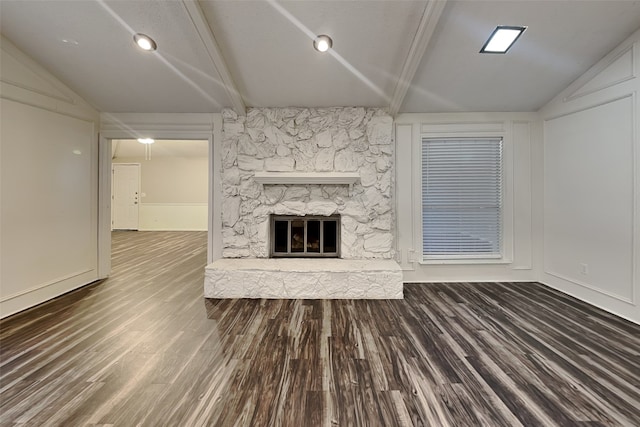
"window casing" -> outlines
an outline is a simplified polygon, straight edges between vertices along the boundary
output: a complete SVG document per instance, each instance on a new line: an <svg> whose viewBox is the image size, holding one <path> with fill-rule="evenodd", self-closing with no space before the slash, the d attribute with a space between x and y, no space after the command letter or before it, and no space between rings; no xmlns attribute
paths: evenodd
<svg viewBox="0 0 640 427"><path fill-rule="evenodd" d="M423 260L488 259L503 258L503 140L499 136L490 138L423 138L421 158L422 200L422 248Z"/></svg>

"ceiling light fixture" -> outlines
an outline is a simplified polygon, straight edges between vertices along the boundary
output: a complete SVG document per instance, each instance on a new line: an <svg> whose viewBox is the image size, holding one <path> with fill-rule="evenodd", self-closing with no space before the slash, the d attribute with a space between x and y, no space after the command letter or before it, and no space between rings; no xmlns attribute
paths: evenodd
<svg viewBox="0 0 640 427"><path fill-rule="evenodd" d="M521 26L497 26L489 38L480 51L480 53L487 53L504 54L512 47L516 40L520 37L527 27Z"/></svg>
<svg viewBox="0 0 640 427"><path fill-rule="evenodd" d="M151 138L138 138L137 140L139 143L147 145L152 144L156 141L155 140Z"/></svg>
<svg viewBox="0 0 640 427"><path fill-rule="evenodd" d="M313 42L313 46L317 51L321 52L325 52L329 50L332 46L332 39L327 35L318 35L314 40Z"/></svg>
<svg viewBox="0 0 640 427"><path fill-rule="evenodd" d="M145 34L137 33L133 37L136 44L142 49L146 51L154 51L157 49L157 45L155 41L151 38Z"/></svg>
<svg viewBox="0 0 640 427"><path fill-rule="evenodd" d="M77 46L79 45L79 42L74 39L68 38L64 38L60 40L63 42L61 43Z"/></svg>

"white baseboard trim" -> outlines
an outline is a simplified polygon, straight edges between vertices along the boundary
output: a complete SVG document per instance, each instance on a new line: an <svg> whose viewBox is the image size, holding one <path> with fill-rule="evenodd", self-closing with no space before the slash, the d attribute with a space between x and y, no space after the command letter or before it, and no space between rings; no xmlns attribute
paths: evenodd
<svg viewBox="0 0 640 427"><path fill-rule="evenodd" d="M89 284L98 280L97 269L93 268L85 271L70 274L64 277L42 284L38 285L27 290L4 297L0 301L0 318L4 318L45 302L66 293Z"/></svg>
<svg viewBox="0 0 640 427"><path fill-rule="evenodd" d="M205 227L204 229L200 228L146 228L142 229L142 228L137 231L152 231L159 232L168 231L166 232L173 231L195 232L204 232L208 231Z"/></svg>

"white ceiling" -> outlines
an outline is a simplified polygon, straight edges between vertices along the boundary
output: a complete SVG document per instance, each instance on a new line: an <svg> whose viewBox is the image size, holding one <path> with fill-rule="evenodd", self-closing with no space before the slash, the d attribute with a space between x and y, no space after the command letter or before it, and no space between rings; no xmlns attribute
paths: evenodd
<svg viewBox="0 0 640 427"><path fill-rule="evenodd" d="M434 2L402 0L308 0L302 1L242 0L154 0L12 1L0 0L0 32L102 112L219 112L223 107L282 106L378 106L406 112L490 111L536 111L640 26L640 1L625 0L465 1ZM507 55L482 55L477 53L494 27L498 25L528 25L528 29ZM154 53L139 52L133 44L132 35L138 31L154 37L160 49ZM324 55L313 50L311 35L326 33L334 39L334 51ZM405 97L403 78L410 83Z"/></svg>
<svg viewBox="0 0 640 427"><path fill-rule="evenodd" d="M309 36L279 11L276 4L265 1L210 1L202 3L205 14L221 47L223 54L248 105L266 107L308 106L323 107L356 105L361 106L383 106L388 104L425 6L425 1L291 1L278 4L313 34L328 34L334 39L334 50L341 58L316 52Z"/></svg>
<svg viewBox="0 0 640 427"><path fill-rule="evenodd" d="M443 14L429 49L424 56L402 108L404 112L479 111L535 111L539 109L615 47L640 26L640 1L587 1L583 0L561 1L479 1L449 2ZM483 55L478 53L484 40L497 25L521 25L529 27L507 55Z"/></svg>

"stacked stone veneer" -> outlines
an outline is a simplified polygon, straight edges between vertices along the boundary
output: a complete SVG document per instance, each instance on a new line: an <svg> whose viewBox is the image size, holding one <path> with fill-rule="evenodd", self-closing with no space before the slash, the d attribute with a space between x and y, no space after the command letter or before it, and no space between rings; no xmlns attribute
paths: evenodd
<svg viewBox="0 0 640 427"><path fill-rule="evenodd" d="M393 258L393 219L392 203L393 169L392 119L383 109L344 108L309 109L305 108L255 108L249 110L247 116L238 116L231 110L223 110L222 181L223 198L222 203L223 227L222 236L223 258L267 258L269 253L269 214L300 215L330 215L336 213L341 214L341 257L345 259ZM345 185L266 185L262 186L253 179L256 171L285 172L358 172L361 176L351 190Z"/></svg>

